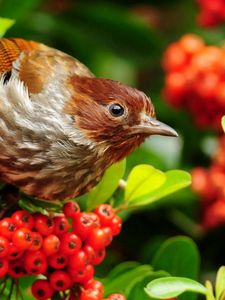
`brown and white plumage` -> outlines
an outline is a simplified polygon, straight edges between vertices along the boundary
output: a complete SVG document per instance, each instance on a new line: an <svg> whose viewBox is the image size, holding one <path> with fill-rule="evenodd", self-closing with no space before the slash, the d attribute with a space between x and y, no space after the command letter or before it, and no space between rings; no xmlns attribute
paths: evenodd
<svg viewBox="0 0 225 300"><path fill-rule="evenodd" d="M81 63L65 53L38 43L30 42L20 39L0 39L0 46L0 179L16 186L29 195L45 199L63 199L78 196L90 190L101 178L106 168L115 162L125 157L141 144L146 137L152 134L175 135L174 131L169 127L155 120L154 108L147 96L139 91L112 80L95 78L91 72ZM110 108L112 104L120 105L124 110L122 116L115 116L110 113Z"/></svg>

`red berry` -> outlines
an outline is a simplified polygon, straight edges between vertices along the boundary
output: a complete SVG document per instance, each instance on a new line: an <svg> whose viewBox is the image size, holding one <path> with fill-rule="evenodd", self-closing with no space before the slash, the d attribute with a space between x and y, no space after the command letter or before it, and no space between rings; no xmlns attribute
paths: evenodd
<svg viewBox="0 0 225 300"><path fill-rule="evenodd" d="M196 94L204 99L204 101L214 99L216 96L217 98L217 91L219 86L220 80L220 79L219 75L215 72L207 72L206 74L202 75L200 80L196 81L193 86L194 86Z"/></svg>
<svg viewBox="0 0 225 300"><path fill-rule="evenodd" d="M27 276L26 270L25 272L23 261L19 260L15 260L15 261L10 262L8 270L8 275L12 277L17 279L25 276L26 274Z"/></svg>
<svg viewBox="0 0 225 300"><path fill-rule="evenodd" d="M218 86L217 95L218 103L222 105L223 108L225 108L225 84L224 82L220 82L220 84Z"/></svg>
<svg viewBox="0 0 225 300"><path fill-rule="evenodd" d="M90 280L84 284L84 287L87 291L87 289L92 290L98 290L103 298L104 290L104 285L99 281L92 279Z"/></svg>
<svg viewBox="0 0 225 300"><path fill-rule="evenodd" d="M64 291L70 287L72 283L70 278L68 274L64 271L59 270L55 271L50 275L50 283L53 289L57 291Z"/></svg>
<svg viewBox="0 0 225 300"><path fill-rule="evenodd" d="M105 248L97 250L95 252L95 257L92 262L93 265L98 265L104 260L106 253Z"/></svg>
<svg viewBox="0 0 225 300"><path fill-rule="evenodd" d="M42 246L43 240L42 235L41 237L40 233L36 232L32 232L32 244L29 248L30 251L35 251L39 250Z"/></svg>
<svg viewBox="0 0 225 300"><path fill-rule="evenodd" d="M22 256L24 252L24 250L22 250L14 245L11 241L9 244L9 248L8 257L7 255L8 260L14 260L19 258L22 257Z"/></svg>
<svg viewBox="0 0 225 300"><path fill-rule="evenodd" d="M20 211L17 211L11 216L12 220L18 228L23 227L27 228L31 230L33 228L34 222L33 216L27 212L23 210L18 210Z"/></svg>
<svg viewBox="0 0 225 300"><path fill-rule="evenodd" d="M203 73L212 72L216 72L221 70L221 62L223 59L223 52L221 48L214 46L209 46L205 47L194 56L191 62L192 65L200 72L205 72Z"/></svg>
<svg viewBox="0 0 225 300"><path fill-rule="evenodd" d="M126 300L126 297L125 296L121 294L115 293L116 294L112 294L107 298L110 300Z"/></svg>
<svg viewBox="0 0 225 300"><path fill-rule="evenodd" d="M179 44L180 43L174 43L170 45L165 52L163 57L162 64L165 70L169 72L170 71L181 71L187 64L187 60L188 58L186 54Z"/></svg>
<svg viewBox="0 0 225 300"><path fill-rule="evenodd" d="M80 270L76 270L70 271L70 274L72 278L73 283L79 283L84 284L93 278L94 274L94 270L93 266L89 264L90 265L85 266L84 269Z"/></svg>
<svg viewBox="0 0 225 300"><path fill-rule="evenodd" d="M70 256L69 263L68 262L69 268L69 269L73 270L77 270L79 271L84 269L88 262L88 259L86 254L83 250L79 250L79 252L75 254Z"/></svg>
<svg viewBox="0 0 225 300"><path fill-rule="evenodd" d="M108 241L107 240L106 232L102 229L100 228L96 228L92 230L87 239L87 243L95 249L101 249L105 247Z"/></svg>
<svg viewBox="0 0 225 300"><path fill-rule="evenodd" d="M68 257L65 255L61 253L57 253L52 255L49 257L49 265L55 269L61 269L65 267L67 265L68 261Z"/></svg>
<svg viewBox="0 0 225 300"><path fill-rule="evenodd" d="M47 268L47 264L46 257L43 253L44 252L39 251L33 252L34 251L29 251L25 254L24 259L24 266L28 274L38 275L39 274L44 274Z"/></svg>
<svg viewBox="0 0 225 300"><path fill-rule="evenodd" d="M95 257L95 251L90 245L86 244L85 246L84 244L83 250L85 253L87 257L88 263L91 264L92 264L93 261Z"/></svg>
<svg viewBox="0 0 225 300"><path fill-rule="evenodd" d="M98 290L91 290L87 289L89 290L83 290L80 295L80 300L101 300L100 294Z"/></svg>
<svg viewBox="0 0 225 300"><path fill-rule="evenodd" d="M35 298L39 300L46 300L52 297L54 292L49 282L50 281L48 281L44 279L36 279L32 285L32 293Z"/></svg>
<svg viewBox="0 0 225 300"><path fill-rule="evenodd" d="M175 105L177 101L177 103L178 105L182 103L182 99L187 92L187 83L186 78L184 73L180 72L170 72L172 73L168 73L165 78L166 91L167 95L170 95L170 97L175 99L176 99ZM178 99L180 100L178 102L177 98Z"/></svg>
<svg viewBox="0 0 225 300"><path fill-rule="evenodd" d="M32 232L27 228L19 228L13 233L12 237L12 241L15 246L22 250L24 250L29 249L29 248L32 244Z"/></svg>
<svg viewBox="0 0 225 300"><path fill-rule="evenodd" d="M7 238L7 239L11 239L11 238L13 234L17 228L15 224L12 220L11 218L5 218L0 221L0 230L1 236L3 236Z"/></svg>
<svg viewBox="0 0 225 300"><path fill-rule="evenodd" d="M63 216L57 216L53 218L53 221L55 225L54 231L53 233L58 236L60 236L65 233L68 232L69 228L69 223L67 219Z"/></svg>
<svg viewBox="0 0 225 300"><path fill-rule="evenodd" d="M7 256L9 252L9 243L8 239L7 239L4 237L0 236L0 258Z"/></svg>
<svg viewBox="0 0 225 300"><path fill-rule="evenodd" d="M41 235L46 236L47 236L53 233L54 229L54 223L53 219L45 215L43 215L39 213L38 213L34 215L34 227Z"/></svg>
<svg viewBox="0 0 225 300"><path fill-rule="evenodd" d="M101 227L110 226L112 220L115 214L113 209L111 205L107 204L101 204L96 208L94 212L99 216Z"/></svg>
<svg viewBox="0 0 225 300"><path fill-rule="evenodd" d="M58 252L58 251L60 247L60 242L59 238L55 235L52 234L47 236L43 239L42 247L43 251L47 256L52 255Z"/></svg>
<svg viewBox="0 0 225 300"><path fill-rule="evenodd" d="M71 218L76 214L80 212L80 208L78 204L77 203L73 201L68 201L70 202L65 203L63 207L63 212L67 218Z"/></svg>
<svg viewBox="0 0 225 300"><path fill-rule="evenodd" d="M106 237L106 241L105 246L107 246L112 242L113 238L113 236L112 231L110 227L105 227L101 229L104 231Z"/></svg>
<svg viewBox="0 0 225 300"><path fill-rule="evenodd" d="M93 228L97 228L100 227L100 220L99 216L95 213L91 212L89 212L89 215L93 222Z"/></svg>
<svg viewBox="0 0 225 300"><path fill-rule="evenodd" d="M93 218L93 214L91 213L81 212L83 213L78 213L75 215L74 216L72 221L73 231L76 234L83 240L85 240L90 233L95 227L95 224Z"/></svg>
<svg viewBox="0 0 225 300"><path fill-rule="evenodd" d="M5 258L0 258L0 278L4 277L7 273L8 271L8 260Z"/></svg>
<svg viewBox="0 0 225 300"><path fill-rule="evenodd" d="M112 220L111 228L113 236L114 236L118 235L121 231L122 225L122 220L119 216L115 215Z"/></svg>
<svg viewBox="0 0 225 300"><path fill-rule="evenodd" d="M68 255L72 255L78 253L82 245L82 241L81 240L76 234L69 232L68 232L62 236L61 239L61 243L60 250L63 254Z"/></svg>

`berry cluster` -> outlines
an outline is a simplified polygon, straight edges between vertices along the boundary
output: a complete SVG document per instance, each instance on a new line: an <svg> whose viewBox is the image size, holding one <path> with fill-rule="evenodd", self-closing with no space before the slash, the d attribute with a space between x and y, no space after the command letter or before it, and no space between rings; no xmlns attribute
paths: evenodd
<svg viewBox="0 0 225 300"><path fill-rule="evenodd" d="M192 170L192 189L196 192L201 196L202 214L202 225L206 228L213 228L225 223L225 137L221 137L219 141L219 146L213 158L211 166L207 169L199 167Z"/></svg>
<svg viewBox="0 0 225 300"><path fill-rule="evenodd" d="M198 16L198 24L204 27L213 27L225 21L225 4L224 0L197 0L197 2L200 8L200 12Z"/></svg>
<svg viewBox="0 0 225 300"><path fill-rule="evenodd" d="M203 40L199 36L192 34L188 34L183 36L180 40L171 44L167 49L164 54L162 62L163 67L166 73L165 82L164 94L166 101L175 107L179 108L183 108L191 113L196 124L201 128L212 126L213 128L221 130L221 118L225 113L225 85L224 81L225 77L225 49L214 46L209 46L205 45Z"/></svg>
<svg viewBox="0 0 225 300"><path fill-rule="evenodd" d="M51 298L55 293L63 291L70 290L70 300L74 299L87 300L98 300L103 299L103 286L100 282L93 280L94 272L94 266L100 264L103 260L105 256L105 249L111 242L114 236L120 234L122 222L120 217L115 214L113 208L107 204L102 204L96 208L94 212L80 212L79 206L74 202L69 202L64 205L62 214L52 217L39 213L31 214L23 210L18 211L0 221L0 279L8 275L15 279L30 275L44 275L46 279L37 279L32 286L32 293L35 298L39 300L45 300ZM118 294L113 294L106 299L111 300L125 300L125 296Z"/></svg>

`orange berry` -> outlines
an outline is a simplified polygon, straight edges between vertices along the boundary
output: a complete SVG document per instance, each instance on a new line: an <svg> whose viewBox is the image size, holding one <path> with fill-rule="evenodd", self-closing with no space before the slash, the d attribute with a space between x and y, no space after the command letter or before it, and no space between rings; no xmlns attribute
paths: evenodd
<svg viewBox="0 0 225 300"><path fill-rule="evenodd" d="M186 53L191 55L203 49L204 45L204 42L202 38L194 34L186 34L181 38L179 43L182 48Z"/></svg>
<svg viewBox="0 0 225 300"><path fill-rule="evenodd" d="M200 51L194 55L191 61L191 65L201 72L206 72L221 71L221 62L223 58L224 54L223 55L223 50L217 47L213 46L207 46L209 47L205 47Z"/></svg>
<svg viewBox="0 0 225 300"><path fill-rule="evenodd" d="M164 54L162 61L162 65L164 69L168 72L173 71L179 71L183 69L187 64L187 56L186 54L178 43L173 43L167 48Z"/></svg>
<svg viewBox="0 0 225 300"><path fill-rule="evenodd" d="M185 94L186 90L186 79L184 74L179 72L174 72L168 74L165 79L167 89L175 96L181 97Z"/></svg>
<svg viewBox="0 0 225 300"><path fill-rule="evenodd" d="M201 97L205 99L209 99L214 100L214 99L217 95L217 91L220 81L220 79L217 73L215 72L208 72L204 74L197 81L193 83L193 85L197 94Z"/></svg>

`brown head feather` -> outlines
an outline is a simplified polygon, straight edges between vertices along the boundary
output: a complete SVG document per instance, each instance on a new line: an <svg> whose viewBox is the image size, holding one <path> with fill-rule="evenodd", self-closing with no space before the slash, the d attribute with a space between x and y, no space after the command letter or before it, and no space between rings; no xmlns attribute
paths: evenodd
<svg viewBox="0 0 225 300"><path fill-rule="evenodd" d="M112 160L111 163L112 163L121 159L129 154L141 144L147 136L146 134L140 134L132 135L132 126L140 123L141 113L144 113L152 117L155 116L154 108L150 100L145 94L134 88L129 87L119 82L108 79L92 78L73 76L70 82L74 90L74 97L66 104L66 112L74 116L75 120L76 126L81 129L88 138L105 146L106 151L111 152L105 156ZM125 111L124 115L120 117L115 117L110 114L109 107L113 103L121 105Z"/></svg>

